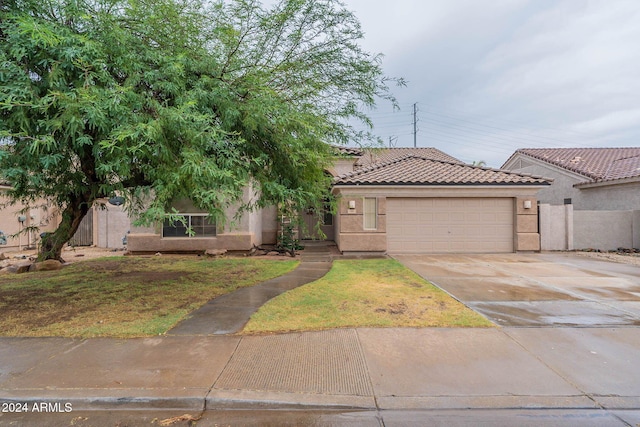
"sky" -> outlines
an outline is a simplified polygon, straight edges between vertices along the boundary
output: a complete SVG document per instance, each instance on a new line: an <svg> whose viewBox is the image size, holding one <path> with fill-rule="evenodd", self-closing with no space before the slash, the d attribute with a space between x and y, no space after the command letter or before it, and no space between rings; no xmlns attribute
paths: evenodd
<svg viewBox="0 0 640 427"><path fill-rule="evenodd" d="M377 109L368 112L374 123L374 131L387 144L402 147L414 146L414 103L417 122L416 143L418 147L435 147L468 163L482 161L491 167L499 167L519 148L592 147L640 146L640 1L634 0L342 0L359 18L366 36L361 45L370 52L384 54L383 69L388 76L405 78L407 87L392 87L401 109L395 112L385 100L379 103Z"/></svg>

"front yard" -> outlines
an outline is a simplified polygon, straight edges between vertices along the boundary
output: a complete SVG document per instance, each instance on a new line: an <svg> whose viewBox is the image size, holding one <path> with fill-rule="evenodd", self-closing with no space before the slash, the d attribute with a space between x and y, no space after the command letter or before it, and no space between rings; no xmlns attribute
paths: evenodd
<svg viewBox="0 0 640 427"><path fill-rule="evenodd" d="M298 288L272 299L255 313L242 332L246 334L317 330L346 327L489 327L494 325L483 317L454 299L444 292L392 259L374 260L349 260L335 261L330 272L319 280Z"/></svg>
<svg viewBox="0 0 640 427"><path fill-rule="evenodd" d="M2 276L0 283L0 336L46 337L51 336L88 338L93 337L143 337L165 333L189 313L216 297L287 273L298 265L298 261L287 259L272 260L249 258L208 259L189 256L164 256L160 257L115 257L94 259L71 264L59 271ZM267 303L255 313L241 333L247 334L318 330L345 327L484 327L493 326L490 322L401 265L395 259L335 261L330 272L322 279L285 293Z"/></svg>
<svg viewBox="0 0 640 427"><path fill-rule="evenodd" d="M164 333L189 313L213 298L245 286L251 286L293 270L299 262L291 260L263 260L246 258L212 259L192 257L164 256L160 257L115 257L84 261L72 264L59 271L4 275L0 279L0 336L23 336L36 337L53 336L76 337L127 337L150 336Z"/></svg>

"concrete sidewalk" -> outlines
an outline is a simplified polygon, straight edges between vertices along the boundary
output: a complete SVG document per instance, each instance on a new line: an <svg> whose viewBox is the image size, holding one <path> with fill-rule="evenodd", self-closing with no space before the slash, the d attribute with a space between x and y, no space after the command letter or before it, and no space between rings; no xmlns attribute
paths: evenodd
<svg viewBox="0 0 640 427"><path fill-rule="evenodd" d="M350 329L263 336L184 336L121 340L107 339L74 340L70 339L0 338L0 402L70 404L74 411L101 409L173 409L183 411L230 409L360 408L369 410L468 409L579 409L601 411L635 410L633 423L640 423L640 365L636 362L640 349L640 328L537 328L431 329Z"/></svg>

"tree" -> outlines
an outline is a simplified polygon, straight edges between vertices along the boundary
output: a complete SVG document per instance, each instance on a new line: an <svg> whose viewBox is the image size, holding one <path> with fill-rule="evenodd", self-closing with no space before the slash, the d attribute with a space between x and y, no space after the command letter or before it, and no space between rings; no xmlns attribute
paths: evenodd
<svg viewBox="0 0 640 427"><path fill-rule="evenodd" d="M298 208L322 202L328 192L329 180L323 172L331 157L330 143L343 143L358 136L346 121L353 117L369 123L361 108L373 106L377 96L393 101L380 65L380 57L364 52L357 43L363 37L357 19L337 0L283 0L269 10L256 0L220 0L211 2L168 0L6 0L0 7L0 142L0 175L12 183L11 200L29 203L44 197L61 210L61 223L55 232L43 238L39 259L59 259L63 247L97 199L117 195L125 197L129 211L148 224L164 219L173 198L188 197L220 222L225 208L241 199L243 188L252 183L260 197L241 206L241 211L276 204Z"/></svg>

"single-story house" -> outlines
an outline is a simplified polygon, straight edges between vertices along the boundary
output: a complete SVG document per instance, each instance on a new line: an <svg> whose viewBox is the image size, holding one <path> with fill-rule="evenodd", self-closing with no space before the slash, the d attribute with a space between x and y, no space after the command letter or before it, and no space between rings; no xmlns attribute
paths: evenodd
<svg viewBox="0 0 640 427"><path fill-rule="evenodd" d="M621 148L567 148L519 149L503 164L502 169L548 177L554 183L538 192L541 239L541 250L597 249L602 250L613 250L620 248L640 247L640 148L636 147Z"/></svg>
<svg viewBox="0 0 640 427"><path fill-rule="evenodd" d="M553 148L519 149L503 164L502 169L522 173L528 173L553 179L553 184L541 190L538 194L538 200L542 203L553 205L572 204L575 210L640 210L640 147L630 147L628 148Z"/></svg>
<svg viewBox="0 0 640 427"><path fill-rule="evenodd" d="M334 176L333 194L338 198L338 212L301 212L302 219L310 226L303 227L300 238L321 238L314 234L312 225L318 221L322 223L323 238L335 241L341 252L418 253L462 252L472 253L495 252L535 251L540 249L536 203L536 192L550 185L549 180L507 171L470 166L434 148L396 148L367 150L340 148L333 167L328 172ZM132 228L128 238L128 249L133 252L182 251L201 251L214 248L245 251L256 245L275 243L281 220L275 207L245 214L240 220L222 227L208 222L205 212L199 211L187 199L176 203L175 208L184 215L196 234L191 237L168 223L150 228ZM247 187L245 196L247 200L255 195L252 189ZM228 216L233 218L234 210L229 208Z"/></svg>

